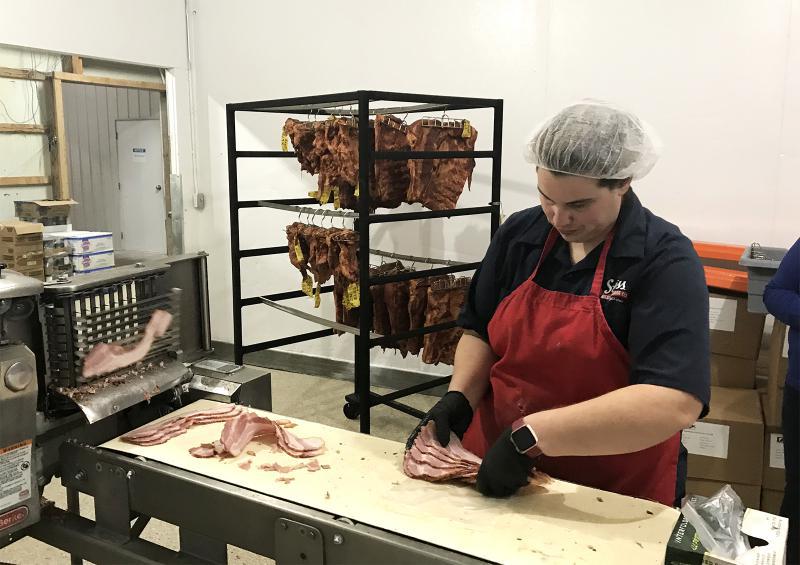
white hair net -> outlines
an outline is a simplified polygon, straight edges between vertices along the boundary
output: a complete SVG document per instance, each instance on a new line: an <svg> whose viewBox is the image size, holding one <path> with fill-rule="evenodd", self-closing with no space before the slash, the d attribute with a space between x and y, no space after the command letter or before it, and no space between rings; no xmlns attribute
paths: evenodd
<svg viewBox="0 0 800 565"><path fill-rule="evenodd" d="M574 175L600 179L639 179L646 175L657 162L660 146L657 137L651 128L631 113L601 101L587 100L566 107L539 127L525 146L525 157L527 161L549 170Z"/></svg>

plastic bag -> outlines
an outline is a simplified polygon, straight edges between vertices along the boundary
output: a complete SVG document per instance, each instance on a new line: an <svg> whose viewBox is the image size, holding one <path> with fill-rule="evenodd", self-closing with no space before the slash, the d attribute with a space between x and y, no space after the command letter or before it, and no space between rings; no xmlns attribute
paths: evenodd
<svg viewBox="0 0 800 565"><path fill-rule="evenodd" d="M745 508L739 496L730 485L726 485L714 495L708 498L692 495L685 498L681 511L696 530L702 544L713 555L734 560L751 548L747 537L741 533L741 529Z"/></svg>

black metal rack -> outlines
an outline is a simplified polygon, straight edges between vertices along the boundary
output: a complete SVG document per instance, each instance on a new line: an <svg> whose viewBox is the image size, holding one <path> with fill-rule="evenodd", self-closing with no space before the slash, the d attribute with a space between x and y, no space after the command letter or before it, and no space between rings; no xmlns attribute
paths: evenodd
<svg viewBox="0 0 800 565"><path fill-rule="evenodd" d="M381 223L484 214L491 214L490 236L494 235L500 224L500 184L503 100L358 90L354 92L230 104L226 104L229 181L235 363L242 364L244 355L258 351L333 335L335 329L355 334L354 393L346 396L345 415L350 418L360 417L360 432L370 433L370 407L385 405L419 418L422 412L398 401L398 399L447 383L451 377L441 377L383 395L371 392L369 351L374 346L384 346L396 341L452 328L457 324L453 321L388 336L371 334L372 312L370 286L419 278L474 270L480 263L443 262L446 266L422 271L369 277L370 225ZM341 211L326 211L327 216L354 218L354 230L359 233L359 259L360 303L358 328L345 326L276 304L280 301L306 296L299 290L246 298L241 296L241 258L288 253L287 245L241 250L239 242L239 209L262 207L298 212L301 206L321 206L316 200L309 198L239 201L237 160L244 158L294 158L296 153L288 151L239 151L236 142L236 112L247 112L310 115L339 115L351 112L342 108L350 106L361 124L368 124L370 114L401 114L474 109L493 109L493 128L492 149L485 151L375 151L372 146L369 127L358 128L360 193L357 212ZM394 213L370 213L369 171L375 160L458 158L492 158L491 201L485 206L449 210ZM326 329L243 346L242 325L242 309L257 304L266 304L319 323ZM371 108L370 104L391 101L411 104L406 106ZM328 284L321 292L331 292L334 288Z"/></svg>

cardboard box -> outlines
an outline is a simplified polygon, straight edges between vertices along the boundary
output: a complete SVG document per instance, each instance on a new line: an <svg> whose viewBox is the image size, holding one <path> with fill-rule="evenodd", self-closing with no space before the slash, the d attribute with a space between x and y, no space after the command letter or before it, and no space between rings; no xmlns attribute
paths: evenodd
<svg viewBox="0 0 800 565"><path fill-rule="evenodd" d="M26 245L41 244L43 235L43 225L38 223L27 222L11 219L0 220L0 247L8 249Z"/></svg>
<svg viewBox="0 0 800 565"><path fill-rule="evenodd" d="M761 502L761 510L773 514L778 515L782 504L784 493L783 491L778 491L764 488L762 489Z"/></svg>
<svg viewBox="0 0 800 565"><path fill-rule="evenodd" d="M755 388L756 372L756 360L717 354L711 354L711 385L716 386L734 388L750 389Z"/></svg>
<svg viewBox="0 0 800 565"><path fill-rule="evenodd" d="M761 487L754 485L748 485L708 480L696 479L687 479L686 484L686 491L687 495L697 495L705 497L710 497L716 493L727 484L730 484L742 500L746 507L751 508L760 508L761 500Z"/></svg>
<svg viewBox="0 0 800 565"><path fill-rule="evenodd" d="M72 254L69 256L73 269L76 274L87 273L110 268L115 265L114 255L113 251L100 252L76 255Z"/></svg>
<svg viewBox="0 0 800 565"><path fill-rule="evenodd" d="M43 235L43 244L45 257L59 256L63 254L68 255L69 251L67 248L63 238L48 234Z"/></svg>
<svg viewBox="0 0 800 565"><path fill-rule="evenodd" d="M689 453L688 460L688 477L759 486L762 484L764 428L761 405L757 391L719 387L711 387L710 411L704 420L698 422L682 433L682 440Z"/></svg>
<svg viewBox="0 0 800 565"><path fill-rule="evenodd" d="M715 556L710 554L700 541L695 529L681 513L668 540L664 564L670 565L730 565L781 564L785 562L786 543L788 531L788 519L747 507L742 520L741 531L745 534L765 541L766 545L754 547L735 560Z"/></svg>
<svg viewBox="0 0 800 565"><path fill-rule="evenodd" d="M785 474L784 457L783 434L779 427L771 426L767 426L765 430L762 487L768 489L779 491L783 491L785 487Z"/></svg>
<svg viewBox="0 0 800 565"><path fill-rule="evenodd" d="M21 270L13 269L23 275L43 281L45 280L45 277L43 269L41 267L37 269Z"/></svg>
<svg viewBox="0 0 800 565"><path fill-rule="evenodd" d="M43 253L40 251L35 253L30 253L23 256L13 257L0 254L0 258L9 266L7 267L20 272L27 270L41 270L43 267L43 262L44 258Z"/></svg>
<svg viewBox="0 0 800 565"><path fill-rule="evenodd" d="M43 228L44 234L53 234L58 233L69 232L73 231L73 226L70 222L66 224L59 224L51 225L47 226L46 224Z"/></svg>
<svg viewBox="0 0 800 565"><path fill-rule="evenodd" d="M66 246L71 250L70 253L74 255L95 253L113 251L113 236L111 232L72 231L70 232L61 232L54 234L64 240Z"/></svg>
<svg viewBox="0 0 800 565"><path fill-rule="evenodd" d="M765 322L765 315L747 312L747 297L723 295L711 292L709 318L711 353L755 360L758 356Z"/></svg>
<svg viewBox="0 0 800 565"><path fill-rule="evenodd" d="M20 220L36 222L46 225L51 225L66 224L69 218L71 207L78 203L72 200L37 200L33 201L15 201L15 214Z"/></svg>

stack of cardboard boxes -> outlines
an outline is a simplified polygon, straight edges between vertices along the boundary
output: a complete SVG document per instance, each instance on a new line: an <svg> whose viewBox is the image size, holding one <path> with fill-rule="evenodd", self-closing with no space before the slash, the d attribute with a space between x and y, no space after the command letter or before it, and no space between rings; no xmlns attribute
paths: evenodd
<svg viewBox="0 0 800 565"><path fill-rule="evenodd" d="M61 276L68 276L72 274L71 265L63 243L54 233L72 229L69 219L71 207L77 203L72 200L37 200L33 201L15 201L15 213L19 221L36 223L42 226L43 260L42 265L44 281L56 281Z"/></svg>
<svg viewBox="0 0 800 565"><path fill-rule="evenodd" d="M0 225L0 259L7 267L20 273L44 281L43 256L43 224L11 220L1 220Z"/></svg>
<svg viewBox="0 0 800 565"><path fill-rule="evenodd" d="M64 275L89 273L110 268L115 265L112 232L73 231L69 219L71 207L77 203L71 200L38 200L36 201L15 201L15 209L18 219L29 222L37 222L44 233L43 241L40 236L40 247L43 243L43 269L46 280L55 280Z"/></svg>
<svg viewBox="0 0 800 565"><path fill-rule="evenodd" d="M756 363L761 345L765 316L747 312L747 300L745 296L731 296L711 293L709 319L711 354L711 399L709 415L683 434L683 442L689 452L687 493L708 495L730 482L747 507L759 508L762 482L764 425L759 395L755 389Z"/></svg>
<svg viewBox="0 0 800 565"><path fill-rule="evenodd" d="M63 239L65 245L69 252L69 258L72 268L76 274L83 274L112 268L115 264L113 241L112 232L71 231L53 234Z"/></svg>
<svg viewBox="0 0 800 565"><path fill-rule="evenodd" d="M778 461L783 462L782 449L779 454L776 446L782 445L777 422L771 422L764 415L756 378L757 364L764 330L765 316L748 312L746 295L726 295L711 293L710 300L711 382L712 386L710 410L707 416L683 433L683 443L689 452L687 493L709 496L729 482L748 507L776 513L773 502L778 484L783 490L781 470L777 470Z"/></svg>

